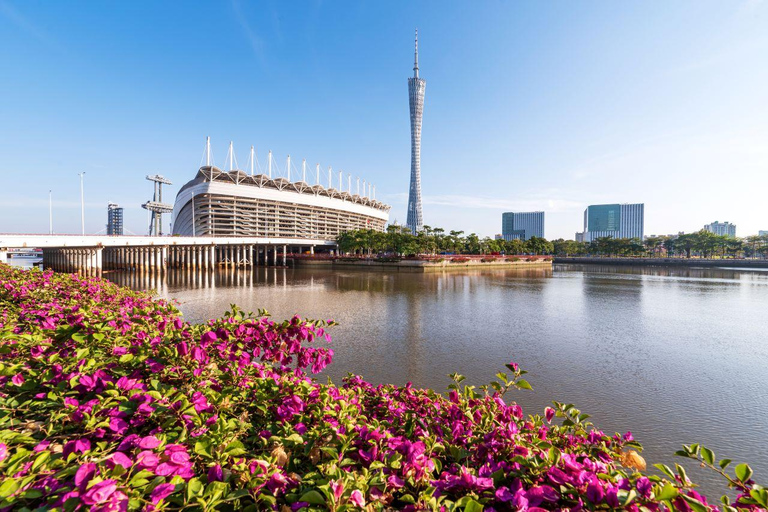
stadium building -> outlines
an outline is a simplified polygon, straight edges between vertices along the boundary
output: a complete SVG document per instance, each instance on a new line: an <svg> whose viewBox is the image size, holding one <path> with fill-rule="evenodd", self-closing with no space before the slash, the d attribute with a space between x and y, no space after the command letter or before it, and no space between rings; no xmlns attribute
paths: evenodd
<svg viewBox="0 0 768 512"><path fill-rule="evenodd" d="M360 179L347 175L345 180L342 172L338 172L336 181L331 167L321 175L319 163L316 167L313 186L307 182L306 161L302 162L300 173L291 163L289 155L284 170L278 169L270 151L266 173L253 173L256 160L252 146L249 162L250 173L238 169L231 142L227 158L229 171L222 170L211 163L210 140L207 140L204 162L194 179L183 185L177 195L173 210L173 234L182 236L245 237L320 240L333 240L342 232L361 229L371 229L383 231L388 220L390 206L375 200L375 187L363 181L361 190ZM302 179L291 181L292 171ZM327 186L320 185L321 179L326 182Z"/></svg>

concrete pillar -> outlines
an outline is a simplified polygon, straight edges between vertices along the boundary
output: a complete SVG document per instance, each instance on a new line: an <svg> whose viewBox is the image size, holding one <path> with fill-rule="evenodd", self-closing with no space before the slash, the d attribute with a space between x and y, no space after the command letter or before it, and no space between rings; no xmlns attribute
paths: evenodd
<svg viewBox="0 0 768 512"><path fill-rule="evenodd" d="M283 252L282 265L285 266L287 265L287 245L284 245L283 248Z"/></svg>
<svg viewBox="0 0 768 512"><path fill-rule="evenodd" d="M161 250L161 268L163 272L167 272L168 264L168 253L169 249L168 246L163 246Z"/></svg>
<svg viewBox="0 0 768 512"><path fill-rule="evenodd" d="M97 275L101 275L103 268L102 260L103 254L103 249L101 248L97 248L95 252L95 270Z"/></svg>
<svg viewBox="0 0 768 512"><path fill-rule="evenodd" d="M272 264L273 266L277 266L277 246L273 246L272 249Z"/></svg>
<svg viewBox="0 0 768 512"><path fill-rule="evenodd" d="M253 258L254 252L254 246L249 244L248 249L248 264L251 268L255 267Z"/></svg>
<svg viewBox="0 0 768 512"><path fill-rule="evenodd" d="M216 246L210 246L208 250L209 252L209 269L214 269L216 264Z"/></svg>
<svg viewBox="0 0 768 512"><path fill-rule="evenodd" d="M314 255L314 245L311 245L310 248L310 255Z"/></svg>

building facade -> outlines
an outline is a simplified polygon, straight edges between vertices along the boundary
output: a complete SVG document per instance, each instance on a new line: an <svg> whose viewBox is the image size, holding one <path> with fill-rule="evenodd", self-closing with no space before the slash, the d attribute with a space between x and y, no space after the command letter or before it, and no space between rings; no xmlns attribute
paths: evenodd
<svg viewBox="0 0 768 512"><path fill-rule="evenodd" d="M123 215L124 209L115 203L108 203L108 216L106 230L107 235L114 236L122 236L124 233Z"/></svg>
<svg viewBox="0 0 768 512"><path fill-rule="evenodd" d="M544 238L544 226L545 220L543 211L537 212L507 212L502 214L502 235L503 239L508 240L518 239L523 240L527 240L534 236Z"/></svg>
<svg viewBox="0 0 768 512"><path fill-rule="evenodd" d="M721 236L725 236L736 237L736 225L732 224L728 222L722 222L715 221L714 223L708 224L704 226L704 230L715 234Z"/></svg>
<svg viewBox="0 0 768 512"><path fill-rule="evenodd" d="M265 174L250 175L240 170L224 171L214 166L207 165L200 168L195 178L183 186L177 195L173 209L173 235L185 236L282 238L322 240L334 240L342 232L363 229L383 231L388 220L389 206L365 194L353 193L348 182L347 190L343 190L343 180L339 179L339 188L310 185L304 181L292 182L285 178L272 178Z"/></svg>
<svg viewBox="0 0 768 512"><path fill-rule="evenodd" d="M768 230L759 230L758 236L768 236Z"/></svg>
<svg viewBox="0 0 768 512"><path fill-rule="evenodd" d="M407 220L406 225L414 234L423 228L423 222L420 175L420 155L422 120L426 81L419 77L418 58L418 32L416 32L413 77L408 79L411 137L411 168Z"/></svg>
<svg viewBox="0 0 768 512"><path fill-rule="evenodd" d="M644 235L644 204L616 204L594 205L588 206L584 213L584 221L583 242L589 242L600 237L623 238L637 238L643 241Z"/></svg>

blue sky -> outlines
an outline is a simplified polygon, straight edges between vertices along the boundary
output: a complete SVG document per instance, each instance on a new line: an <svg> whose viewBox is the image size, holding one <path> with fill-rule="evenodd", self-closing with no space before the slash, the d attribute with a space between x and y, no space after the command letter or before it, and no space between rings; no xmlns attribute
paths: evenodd
<svg viewBox="0 0 768 512"><path fill-rule="evenodd" d="M546 236L571 238L581 227L585 206L598 203L645 202L647 234L689 232L715 220L735 222L740 237L768 228L768 0L663 2L659 1L301 2L194 1L66 2L0 0L0 173L0 232L48 232L48 190L52 190L55 232L80 232L78 172L85 171L86 232L103 230L108 200L124 205L128 231L145 233L148 218L140 206L152 193L144 175L162 173L175 183L165 192L170 199L200 164L205 137L210 135L216 164L223 165L230 139L242 168L253 144L263 166L270 148L281 166L289 153L298 167L302 158L376 183L378 198L392 205L390 220L404 222L410 166L407 78L412 73L413 29L419 27L421 76L427 80L422 147L422 180L425 224L487 235L500 232L502 211L546 210Z"/></svg>

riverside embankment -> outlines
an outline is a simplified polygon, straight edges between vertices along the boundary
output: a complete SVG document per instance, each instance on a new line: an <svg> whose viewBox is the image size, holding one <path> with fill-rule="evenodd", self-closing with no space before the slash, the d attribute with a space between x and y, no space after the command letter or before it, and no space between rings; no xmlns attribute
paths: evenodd
<svg viewBox="0 0 768 512"><path fill-rule="evenodd" d="M688 258L643 258L621 257L563 257L559 256L554 258L553 262L557 264L588 264L611 265L634 266L658 266L681 267L707 267L730 268L755 268L768 269L768 260L762 259L716 259Z"/></svg>
<svg viewBox="0 0 768 512"><path fill-rule="evenodd" d="M421 259L369 258L316 258L298 257L291 260L295 267L314 268L355 269L367 271L377 271L422 273L474 269L519 269L552 268L552 258L543 256L517 257L489 256L483 257L462 255L443 258Z"/></svg>

